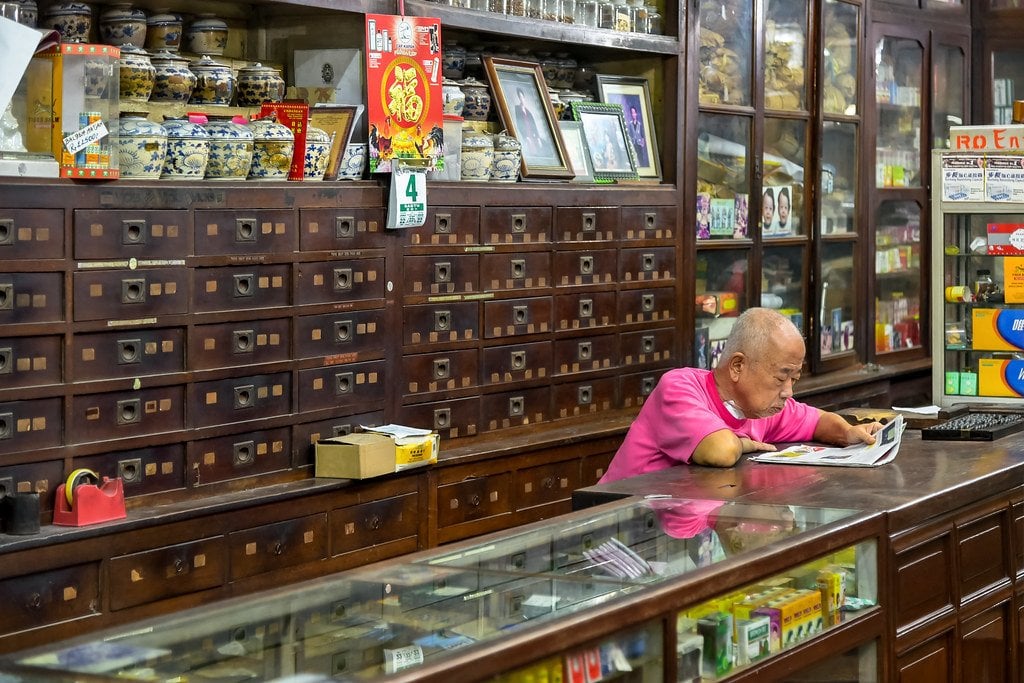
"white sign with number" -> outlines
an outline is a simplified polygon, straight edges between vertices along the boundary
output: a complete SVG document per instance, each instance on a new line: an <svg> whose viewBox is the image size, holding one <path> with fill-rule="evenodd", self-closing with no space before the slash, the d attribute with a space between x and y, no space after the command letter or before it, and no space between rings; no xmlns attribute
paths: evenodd
<svg viewBox="0 0 1024 683"><path fill-rule="evenodd" d="M399 166L392 172L392 176L386 227L389 229L419 227L425 223L427 208L426 175L425 169L418 169Z"/></svg>

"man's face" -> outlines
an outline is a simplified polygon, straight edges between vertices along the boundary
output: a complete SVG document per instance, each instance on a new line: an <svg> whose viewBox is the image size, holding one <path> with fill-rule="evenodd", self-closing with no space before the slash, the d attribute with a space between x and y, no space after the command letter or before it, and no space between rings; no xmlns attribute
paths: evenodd
<svg viewBox="0 0 1024 683"><path fill-rule="evenodd" d="M735 401L747 418L762 418L777 414L782 410L787 399L793 395L795 383L800 377L805 354L804 343L798 332L794 329L781 332L773 338L767 349L758 358L744 357L740 367L733 370L737 379L734 385Z"/></svg>

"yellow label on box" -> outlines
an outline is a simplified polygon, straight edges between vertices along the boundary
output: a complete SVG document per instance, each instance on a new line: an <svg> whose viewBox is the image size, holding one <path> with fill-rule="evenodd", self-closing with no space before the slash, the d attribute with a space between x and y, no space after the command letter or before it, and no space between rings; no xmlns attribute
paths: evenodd
<svg viewBox="0 0 1024 683"><path fill-rule="evenodd" d="M1015 351L1024 349L1024 310L1016 309L997 309L975 308L972 313L973 332L972 341L972 348L976 350L1001 351Z"/></svg>
<svg viewBox="0 0 1024 683"><path fill-rule="evenodd" d="M1024 257L1014 256L1007 256L1002 259L1004 285L1005 291L1005 303L1024 303Z"/></svg>

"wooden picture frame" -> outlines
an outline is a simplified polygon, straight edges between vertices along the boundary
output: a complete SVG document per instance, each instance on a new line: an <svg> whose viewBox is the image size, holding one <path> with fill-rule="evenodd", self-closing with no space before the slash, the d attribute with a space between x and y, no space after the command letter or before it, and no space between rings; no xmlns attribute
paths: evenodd
<svg viewBox="0 0 1024 683"><path fill-rule="evenodd" d="M520 142L522 151L522 178L573 178L575 174L573 170L550 98L541 67L538 63L484 56L483 60L493 97L502 125Z"/></svg>
<svg viewBox="0 0 1024 683"><path fill-rule="evenodd" d="M652 109L649 83L647 79L642 77L617 76L597 74L596 80L600 102L621 105L626 119L627 136L633 147L638 178L645 179L661 180L662 172Z"/></svg>
<svg viewBox="0 0 1024 683"><path fill-rule="evenodd" d="M634 180L638 178L632 145L629 141L624 113L621 105L595 102L572 102L573 118L581 123L588 146L596 180L602 182L611 182L617 180Z"/></svg>
<svg viewBox="0 0 1024 683"><path fill-rule="evenodd" d="M594 171L591 160L590 153L583 131L581 122L573 120L559 120L559 127L563 137L574 173L573 182L580 183L594 183Z"/></svg>
<svg viewBox="0 0 1024 683"><path fill-rule="evenodd" d="M310 116L309 125L323 130L332 138L327 167L324 180L337 180L339 175L341 161L352 134L356 121L364 105L319 104L310 108Z"/></svg>

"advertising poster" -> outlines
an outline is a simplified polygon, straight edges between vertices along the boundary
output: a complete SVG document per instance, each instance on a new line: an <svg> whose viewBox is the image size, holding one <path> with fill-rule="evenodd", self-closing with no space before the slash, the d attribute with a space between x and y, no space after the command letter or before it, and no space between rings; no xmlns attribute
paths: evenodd
<svg viewBox="0 0 1024 683"><path fill-rule="evenodd" d="M366 19L369 166L371 172L391 172L395 158L405 160L411 165L430 169L441 156L443 145L443 118L440 22L437 18L367 14Z"/></svg>

